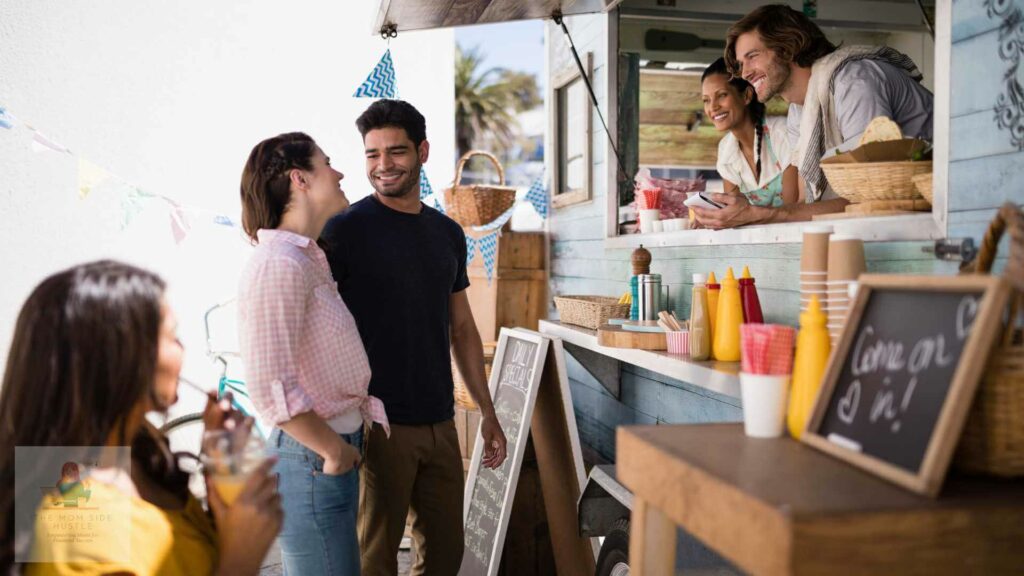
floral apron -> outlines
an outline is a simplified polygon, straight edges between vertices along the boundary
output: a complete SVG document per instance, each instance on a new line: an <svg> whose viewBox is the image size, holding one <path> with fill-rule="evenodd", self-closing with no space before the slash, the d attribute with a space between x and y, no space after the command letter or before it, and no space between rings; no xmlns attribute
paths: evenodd
<svg viewBox="0 0 1024 576"><path fill-rule="evenodd" d="M775 166L778 171L777 175L763 186L754 190L744 189L746 188L741 182L740 190L748 199L751 205L766 207L780 207L783 203L782 193L783 171L781 165L774 153L771 143L771 138L767 126L765 126L764 139L764 143L767 147L770 160Z"/></svg>

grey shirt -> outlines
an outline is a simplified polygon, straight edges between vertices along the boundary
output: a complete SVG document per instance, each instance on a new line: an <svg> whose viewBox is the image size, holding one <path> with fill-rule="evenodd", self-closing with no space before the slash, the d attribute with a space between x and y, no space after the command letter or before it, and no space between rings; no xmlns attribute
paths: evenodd
<svg viewBox="0 0 1024 576"><path fill-rule="evenodd" d="M905 137L914 137L932 141L933 129L933 94L902 70L886 62L864 59L850 62L843 66L836 72L834 83L835 109L843 140L839 150L846 151L857 147L860 137L870 121L879 116L889 116L899 125ZM798 144L802 110L802 105L790 104L787 119L787 130L791 144L795 148Z"/></svg>

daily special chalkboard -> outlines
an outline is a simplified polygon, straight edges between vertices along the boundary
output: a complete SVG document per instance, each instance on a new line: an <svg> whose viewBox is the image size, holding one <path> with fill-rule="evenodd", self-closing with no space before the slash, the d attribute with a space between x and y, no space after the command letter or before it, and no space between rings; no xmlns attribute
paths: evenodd
<svg viewBox="0 0 1024 576"><path fill-rule="evenodd" d="M497 573L497 561L500 557L531 421L549 341L543 338L502 329L492 371L490 387L497 417L507 440L507 459L496 469L487 469L480 464L483 444L479 438L476 443L466 491L464 516L465 546L460 575L485 575Z"/></svg>
<svg viewBox="0 0 1024 576"><path fill-rule="evenodd" d="M998 327L1006 296L1005 288L998 279L986 277L943 278L899 276L863 276L858 295L823 380L823 386L805 436L808 442L925 494L937 495Z"/></svg>

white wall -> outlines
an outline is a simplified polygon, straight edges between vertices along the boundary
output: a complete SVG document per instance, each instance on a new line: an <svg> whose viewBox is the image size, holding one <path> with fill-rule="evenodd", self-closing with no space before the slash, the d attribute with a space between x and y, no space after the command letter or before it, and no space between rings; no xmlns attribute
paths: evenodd
<svg viewBox="0 0 1024 576"><path fill-rule="evenodd" d="M79 155L142 189L211 210L179 248L171 237L166 204L153 201L126 231L119 231L120 197L112 187L97 188L84 202L77 197L77 164L74 156L32 152L30 131L0 129L0 361L5 362L16 315L31 289L48 274L73 264L104 257L118 258L157 270L170 283L170 300L178 315L187 352L185 375L212 385L215 372L203 355L202 312L214 303L233 295L248 248L239 231L211 224L213 213L239 218L238 181L245 158L259 140L284 131L303 130L314 137L346 176L341 186L353 200L369 194L355 118L372 100L350 97L384 52L385 42L370 31L378 2L309 0L286 4L268 1L188 2L5 0L0 5L0 106ZM416 105L426 116L433 151L426 169L436 190L450 182L454 171L453 36L450 30L404 34L391 42L400 96Z"/></svg>

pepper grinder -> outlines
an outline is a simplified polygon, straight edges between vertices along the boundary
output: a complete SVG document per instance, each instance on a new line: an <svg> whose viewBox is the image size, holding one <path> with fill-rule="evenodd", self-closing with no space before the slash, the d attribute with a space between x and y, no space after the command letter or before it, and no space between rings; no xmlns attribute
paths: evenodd
<svg viewBox="0 0 1024 576"><path fill-rule="evenodd" d="M631 304L630 313L630 318L633 322L639 319L639 291L638 276L642 274L650 274L650 265L652 258L650 252L644 248L642 244L631 254L632 271L632 275L630 279Z"/></svg>

